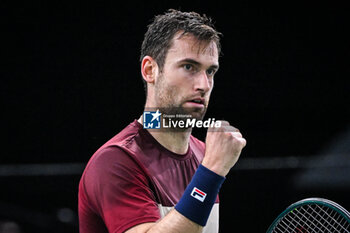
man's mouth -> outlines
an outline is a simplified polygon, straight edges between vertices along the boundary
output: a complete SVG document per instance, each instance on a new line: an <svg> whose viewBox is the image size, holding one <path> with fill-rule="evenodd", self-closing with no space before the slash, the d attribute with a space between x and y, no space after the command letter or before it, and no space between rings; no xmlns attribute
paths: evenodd
<svg viewBox="0 0 350 233"><path fill-rule="evenodd" d="M194 98L196 99L192 99L188 101L187 102L194 106L200 107L204 107L205 100L203 99L205 98Z"/></svg>
<svg viewBox="0 0 350 233"><path fill-rule="evenodd" d="M203 104L203 101L201 100L192 100L189 102L200 103L198 104Z"/></svg>

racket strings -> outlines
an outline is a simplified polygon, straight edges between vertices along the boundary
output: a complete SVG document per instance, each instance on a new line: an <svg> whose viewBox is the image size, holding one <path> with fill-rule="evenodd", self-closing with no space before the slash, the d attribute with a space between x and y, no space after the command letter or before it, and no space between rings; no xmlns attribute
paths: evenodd
<svg viewBox="0 0 350 233"><path fill-rule="evenodd" d="M322 230L315 223L309 220L308 219L305 213L304 209L295 209L287 215L280 222L282 228L281 230L278 226L276 229L277 232L319 232Z"/></svg>
<svg viewBox="0 0 350 233"><path fill-rule="evenodd" d="M323 222L329 227L324 229L329 229L331 228L335 230L335 232L350 232L350 229L348 221L340 214L334 210L323 206L315 205L319 210L315 210L318 212L314 212L318 214L321 212L324 214L320 217L325 221Z"/></svg>
<svg viewBox="0 0 350 233"><path fill-rule="evenodd" d="M293 211L284 217L279 223L276 227L274 232L295 232L299 233L306 232L305 226L306 228L307 226L308 231L313 232L317 232L316 229L321 230L316 226L314 225L315 229L310 227L310 222L304 219L304 217L299 213L297 213L294 209Z"/></svg>
<svg viewBox="0 0 350 233"><path fill-rule="evenodd" d="M310 205L300 206L286 214L276 225L273 232L280 233L286 232L291 233L302 233L317 232L315 233L324 232L339 232L343 233L350 232L350 224L342 215L330 208L314 204Z"/></svg>
<svg viewBox="0 0 350 233"><path fill-rule="evenodd" d="M310 221L313 220L317 227L317 229L321 230L321 232L327 231L328 230L332 230L332 232L340 232L338 231L333 231L337 229L332 225L339 223L333 221L333 216L327 213L327 209L325 210L321 208L320 208L316 205L313 206L307 206L307 209L305 213L305 216L310 218Z"/></svg>

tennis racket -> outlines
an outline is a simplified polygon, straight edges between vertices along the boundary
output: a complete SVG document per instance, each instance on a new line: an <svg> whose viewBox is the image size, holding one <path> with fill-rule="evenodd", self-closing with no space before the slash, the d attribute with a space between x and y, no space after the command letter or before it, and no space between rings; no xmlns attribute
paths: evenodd
<svg viewBox="0 0 350 233"><path fill-rule="evenodd" d="M350 233L350 213L345 208L334 202L326 199L318 198L307 198L299 201L291 205L276 218L267 231L267 233L280 233L284 232L289 233L315 233L332 232Z"/></svg>

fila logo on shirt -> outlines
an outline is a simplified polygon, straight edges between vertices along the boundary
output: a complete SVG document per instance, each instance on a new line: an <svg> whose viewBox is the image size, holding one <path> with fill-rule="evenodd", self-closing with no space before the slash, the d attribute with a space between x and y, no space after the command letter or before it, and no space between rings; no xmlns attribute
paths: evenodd
<svg viewBox="0 0 350 233"><path fill-rule="evenodd" d="M202 191L195 187L194 187L191 193L191 196L202 202L204 202L205 199L207 195L206 193Z"/></svg>

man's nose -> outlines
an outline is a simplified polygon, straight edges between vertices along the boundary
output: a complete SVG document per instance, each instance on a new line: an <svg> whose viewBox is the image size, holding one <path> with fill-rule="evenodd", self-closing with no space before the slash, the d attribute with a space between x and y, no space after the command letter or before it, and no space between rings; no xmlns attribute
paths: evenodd
<svg viewBox="0 0 350 233"><path fill-rule="evenodd" d="M206 71L202 71L198 73L198 77L196 77L195 86L195 90L198 91L206 93L207 92L211 89L212 82L209 79L207 74Z"/></svg>

